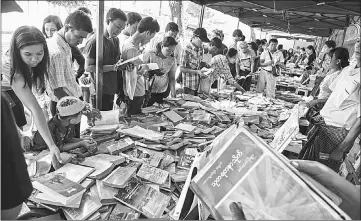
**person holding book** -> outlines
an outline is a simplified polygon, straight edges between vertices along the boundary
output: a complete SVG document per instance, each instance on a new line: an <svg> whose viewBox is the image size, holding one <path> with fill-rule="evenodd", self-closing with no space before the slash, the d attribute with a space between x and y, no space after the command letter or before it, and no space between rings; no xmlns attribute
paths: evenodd
<svg viewBox="0 0 361 221"><path fill-rule="evenodd" d="M156 102L160 104L163 103L163 99L168 97L170 93L172 97L176 97L175 84L175 75L177 67L177 62L174 53L178 43L173 37L168 36L158 43L155 49L152 49L139 56L141 63L145 64L156 63L160 70L148 71L149 81L150 82L149 91L150 94L149 99L145 104L147 106L152 106Z"/></svg>
<svg viewBox="0 0 361 221"><path fill-rule="evenodd" d="M104 111L112 110L113 108L114 95L118 93L118 74L115 69L115 65L120 58L119 38L117 37L124 28L127 22L127 18L125 14L122 10L115 8L110 8L106 15L106 25L104 29L103 40L103 75L102 98L102 105L101 110ZM85 65L86 71L91 73L93 79L95 79L96 63L96 35L93 35L86 44L84 51L86 59ZM82 90L88 89L89 91L89 87Z"/></svg>
<svg viewBox="0 0 361 221"><path fill-rule="evenodd" d="M319 162L303 160L292 160L291 165L297 169L297 170L306 174L341 198L343 200L339 206L352 220L360 220L361 216L360 209L360 185L356 186L351 183L329 168ZM232 220L246 220L246 219L241 202L233 202L229 204L229 208L232 214Z"/></svg>
<svg viewBox="0 0 361 221"><path fill-rule="evenodd" d="M244 41L243 41L238 44L238 59L236 59L236 63L237 83L243 87L246 91L249 91L250 89L253 71L255 62L254 61L255 56L256 56L253 50L248 49L248 44Z"/></svg>
<svg viewBox="0 0 361 221"><path fill-rule="evenodd" d="M140 113L142 108L145 97L146 87L146 81L143 75L147 70L146 66L141 67L137 65L132 70L128 69L123 72L123 88L124 96L123 101L125 102L127 115L131 115ZM159 25L157 21L151 17L145 17L140 21L138 25L137 30L130 38L126 40L122 46L121 51L121 58L120 62L125 61L138 56L141 54L140 46L143 46L150 42L150 41L160 29ZM135 78L134 71L137 76L136 80L135 88L131 88L134 86L126 83ZM118 63L116 66L119 68Z"/></svg>
<svg viewBox="0 0 361 221"><path fill-rule="evenodd" d="M75 125L79 123L81 119L83 112L87 109L84 102L79 99L75 97L70 96L66 96L61 98L57 104L57 114L53 118L49 120L48 125L49 129L54 141L62 153L63 152L67 152L78 148L82 148L91 153L95 152L97 148L96 142L86 139L79 138L75 138ZM40 133L36 132L33 139L33 145L31 146L31 150L36 151L47 149L47 145L44 141Z"/></svg>

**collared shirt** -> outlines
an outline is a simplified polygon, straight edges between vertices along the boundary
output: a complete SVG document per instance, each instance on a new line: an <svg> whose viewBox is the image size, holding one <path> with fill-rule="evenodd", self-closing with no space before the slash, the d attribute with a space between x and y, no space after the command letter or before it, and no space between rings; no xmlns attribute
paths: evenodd
<svg viewBox="0 0 361 221"><path fill-rule="evenodd" d="M284 57L281 51L276 51L273 53L268 50L264 50L266 51L263 51L260 57L260 60L264 60L264 63L266 63L272 60L269 53L271 53L273 60L274 64L278 62L284 63ZM268 65L268 66L262 68L268 71L272 71L272 65Z"/></svg>
<svg viewBox="0 0 361 221"><path fill-rule="evenodd" d="M48 121L48 127L51 134L54 142L61 151L64 145L64 144L68 143L71 139L75 137L75 126L71 124L65 127L60 122L58 114L56 114L53 118ZM39 131L37 131L34 136L33 141L33 150L38 150L43 149L48 147L40 134Z"/></svg>
<svg viewBox="0 0 361 221"><path fill-rule="evenodd" d="M54 90L58 88L62 88L69 96L73 96L78 98L82 96L81 88L76 81L76 74L73 67L71 48L65 41L58 33L54 33L53 37L47 40L47 43L49 51L50 62L48 72L49 78L46 84L46 89L48 94L52 101L58 102L58 98L54 94Z"/></svg>
<svg viewBox="0 0 361 221"><path fill-rule="evenodd" d="M330 96L332 92L329 88L329 87L331 84L337 77L340 74L341 70L337 70L339 71L332 72L330 71L322 81L319 87L320 89L319 95L317 96L319 100L320 99L326 99Z"/></svg>
<svg viewBox="0 0 361 221"><path fill-rule="evenodd" d="M103 65L113 65L117 63L119 61L120 57L119 40L118 38L114 38L110 39L103 36ZM108 71L110 72L103 73L103 94L108 94L113 95L117 93L118 89L118 79L117 72L115 71ZM92 59L96 59L96 35L93 35L89 40L86 45L84 49L84 53L86 57Z"/></svg>
<svg viewBox="0 0 361 221"><path fill-rule="evenodd" d="M150 50L152 51L147 51L143 54L139 56L141 60L145 63L157 63L159 68L160 69L161 69L164 74L160 76L155 76L153 85L152 89L152 93L162 93L166 91L168 87L169 81L169 75L172 71L174 75L175 73L177 68L176 63L176 61L174 57L162 58L159 56L157 51L155 50Z"/></svg>
<svg viewBox="0 0 361 221"><path fill-rule="evenodd" d="M347 130L349 130L360 116L360 68L355 68L355 64L344 69L338 76L331 84L329 87L332 91L330 96L320 113L324 119L326 124L329 125L339 127L343 127Z"/></svg>
<svg viewBox="0 0 361 221"><path fill-rule="evenodd" d="M165 37L164 34L156 34L146 46L145 49L145 51L148 51L156 49L157 45L158 44L162 42ZM177 41L178 43L175 48L174 52L174 56L176 60L177 64L180 64L181 58L182 49L179 41Z"/></svg>
<svg viewBox="0 0 361 221"><path fill-rule="evenodd" d="M239 61L240 69L242 70L246 70L250 71L251 69L251 59L256 56L253 50L249 50L248 48L246 53L243 53L241 49L239 47L238 52L238 58L240 62Z"/></svg>
<svg viewBox="0 0 361 221"><path fill-rule="evenodd" d="M229 63L227 57L224 55L217 55L213 57L210 63L211 68L215 69L214 70L210 77L213 83L219 77L223 77L229 84L233 85L235 82L235 80L232 75L231 72L230 68L228 64Z"/></svg>
<svg viewBox="0 0 361 221"><path fill-rule="evenodd" d="M200 70L200 66L203 56L203 52L202 48L195 47L192 43L188 43L183 50L181 62L181 66L194 70ZM199 85L199 81L200 79L198 74L188 73L182 72L182 78L184 86L190 89L194 90L198 90Z"/></svg>
<svg viewBox="0 0 361 221"><path fill-rule="evenodd" d="M124 43L122 46L121 51L121 58L125 61L129 59L133 58L140 55L141 54L140 50L139 45L134 44L134 43L131 38L128 38ZM138 76L137 82L135 90L134 96L138 97L139 96L144 96L145 94L145 81L144 76ZM126 74L123 73L123 86L125 95L128 96L126 82Z"/></svg>

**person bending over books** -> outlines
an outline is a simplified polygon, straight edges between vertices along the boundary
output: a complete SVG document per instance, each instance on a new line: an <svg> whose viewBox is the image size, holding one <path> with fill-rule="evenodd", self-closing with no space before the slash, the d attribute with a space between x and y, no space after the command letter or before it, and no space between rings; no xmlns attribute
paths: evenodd
<svg viewBox="0 0 361 221"><path fill-rule="evenodd" d="M250 50L247 43L243 41L239 43L238 50L238 58L236 59L236 63L237 83L243 87L246 91L250 91L252 76L254 68L254 63L255 65L254 59L256 55L253 50Z"/></svg>
<svg viewBox="0 0 361 221"><path fill-rule="evenodd" d="M80 123L83 112L86 108L84 102L77 98L69 96L64 96L66 97L61 98L57 104L57 114L53 118L49 120L48 125L50 131L52 136L55 143L58 147L61 152L65 152L80 148L85 152L84 147L88 152L93 153L97 151L97 145L95 141L79 138L75 138L75 125ZM34 136L33 140L33 144L30 149L34 151L42 150L47 148L47 146L39 132L37 131Z"/></svg>

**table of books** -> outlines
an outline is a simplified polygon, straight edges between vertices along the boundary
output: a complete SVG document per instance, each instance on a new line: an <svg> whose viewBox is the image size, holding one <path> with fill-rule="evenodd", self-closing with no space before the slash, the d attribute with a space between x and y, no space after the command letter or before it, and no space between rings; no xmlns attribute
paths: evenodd
<svg viewBox="0 0 361 221"><path fill-rule="evenodd" d="M88 128L82 132L81 137L90 137L98 143L96 154L80 148L61 155L65 164L55 170L51 165L51 158L48 151L25 153L29 174L33 183L34 191L23 207L20 218L27 219L107 220L136 219L209 219L230 218L227 209L222 205L232 199L225 193L237 185L240 191L234 193L233 198L242 193L253 195L245 198L249 200L243 202L246 216L252 219L278 218L283 219L299 218L304 210L298 208L313 209L318 216L307 215L311 218L334 219L337 215L324 200L317 196L302 182L305 182L287 167L283 153L288 151L298 154L306 137L299 132L299 120L306 110L301 105L278 99L269 99L260 94L249 92L243 94L225 89L217 93L195 96L182 94L174 98L167 98L163 104L158 104L142 109L142 113L128 117L122 116L121 110L101 111L102 119L95 122L95 126ZM239 180L233 180L227 174L232 174L238 170L241 174L250 171L245 179L249 184L240 184ZM293 202L298 209L297 213L284 206ZM267 184L271 193L279 195L262 196L261 192L267 190ZM229 164L220 160L227 156L231 159ZM266 179L261 182L256 180L265 174ZM264 202L279 202L271 206ZM300 194L301 199L290 199ZM280 188L284 183L289 189ZM223 185L219 191L211 191ZM258 187L258 196L253 188ZM226 154L234 149L235 153Z"/></svg>

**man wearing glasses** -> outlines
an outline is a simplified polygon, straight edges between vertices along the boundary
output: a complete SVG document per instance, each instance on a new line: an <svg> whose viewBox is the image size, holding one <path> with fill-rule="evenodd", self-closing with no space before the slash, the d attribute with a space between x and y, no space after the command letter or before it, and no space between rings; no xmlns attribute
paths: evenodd
<svg viewBox="0 0 361 221"><path fill-rule="evenodd" d="M65 21L64 27L57 32L47 43L49 51L50 61L49 59L48 81L46 88L48 94L51 100L51 112L53 116L55 116L57 103L63 96L73 96L79 98L82 96L82 89L76 81L76 74L73 67L71 47L75 47L82 43L83 39L87 37L93 30L91 20L88 15L83 12L78 10L69 14ZM80 123L76 128L77 138L80 128Z"/></svg>
<svg viewBox="0 0 361 221"><path fill-rule="evenodd" d="M201 70L201 63L203 55L203 42L210 42L210 40L208 39L206 30L203 28L198 28L193 32L193 36L189 44L185 46L182 56L180 65L180 69L182 77L182 81L184 88L184 93L193 95L197 96L198 89L200 80L200 77L204 76L203 72L205 72Z"/></svg>

